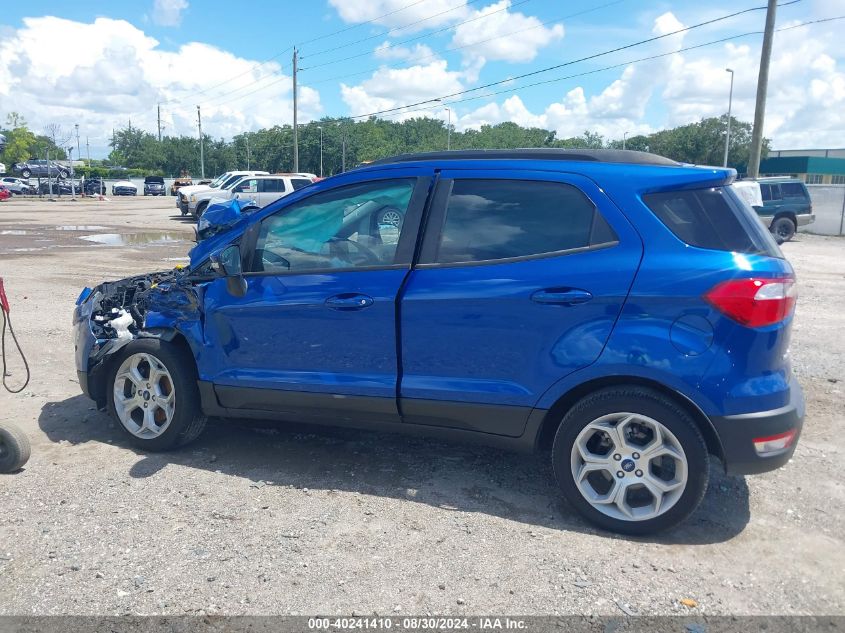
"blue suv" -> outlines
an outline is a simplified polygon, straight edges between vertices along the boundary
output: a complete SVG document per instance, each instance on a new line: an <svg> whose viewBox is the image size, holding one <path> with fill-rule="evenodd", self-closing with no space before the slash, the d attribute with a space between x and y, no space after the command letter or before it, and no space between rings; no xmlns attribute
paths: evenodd
<svg viewBox="0 0 845 633"><path fill-rule="evenodd" d="M791 373L788 350L796 293L794 273L771 236L732 190L733 169L687 167L655 155L629 151L493 150L407 155L383 160L317 183L236 220L192 249L190 267L102 284L82 292L75 308L76 357L82 390L116 418L132 443L147 450L169 450L197 438L208 417L274 418L476 441L504 448L548 451L561 492L581 514L604 529L639 535L674 526L695 510L706 490L711 458L718 458L730 474L753 474L777 468L791 459L804 415L803 393Z"/></svg>

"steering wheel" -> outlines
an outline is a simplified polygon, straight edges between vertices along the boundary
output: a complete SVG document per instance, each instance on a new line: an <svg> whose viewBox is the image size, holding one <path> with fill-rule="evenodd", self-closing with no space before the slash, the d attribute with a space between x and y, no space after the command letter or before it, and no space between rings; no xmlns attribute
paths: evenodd
<svg viewBox="0 0 845 633"><path fill-rule="evenodd" d="M337 244L342 242L353 246L361 253L365 256L367 264L377 264L381 263L381 259L379 255L369 248L358 242L352 241L347 238L337 237L333 237L328 240L328 244Z"/></svg>

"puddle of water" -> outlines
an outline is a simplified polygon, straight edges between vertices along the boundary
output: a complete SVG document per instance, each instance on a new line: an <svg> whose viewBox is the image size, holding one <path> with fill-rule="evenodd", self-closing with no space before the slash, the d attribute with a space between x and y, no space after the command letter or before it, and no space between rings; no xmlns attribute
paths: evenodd
<svg viewBox="0 0 845 633"><path fill-rule="evenodd" d="M104 245L113 246L125 246L150 245L173 244L185 241L185 236L179 233L161 232L143 232L141 233L131 233L125 234L109 233L80 236L80 239Z"/></svg>
<svg viewBox="0 0 845 633"><path fill-rule="evenodd" d="M96 231L105 229L108 227L97 225L60 225L53 228L58 231Z"/></svg>
<svg viewBox="0 0 845 633"><path fill-rule="evenodd" d="M0 235L11 235L15 236L28 235L30 231L24 230L0 230Z"/></svg>

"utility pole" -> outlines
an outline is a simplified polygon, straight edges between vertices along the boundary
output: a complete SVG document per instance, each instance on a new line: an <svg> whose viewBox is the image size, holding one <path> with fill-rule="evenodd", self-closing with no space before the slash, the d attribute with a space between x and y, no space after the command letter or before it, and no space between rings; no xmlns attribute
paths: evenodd
<svg viewBox="0 0 845 633"><path fill-rule="evenodd" d="M158 104L157 107L157 121L158 139L159 144L162 140L161 135L161 115L160 104Z"/></svg>
<svg viewBox="0 0 845 633"><path fill-rule="evenodd" d="M754 121L750 157L748 167L748 177L755 180L759 175L759 168L761 156L769 69L774 34L777 0L768 0L768 4L762 48L758 79Z"/></svg>
<svg viewBox="0 0 845 633"><path fill-rule="evenodd" d="M198 125L199 137L200 152L201 172L201 178L204 179L204 154L203 139L201 123L201 114L200 107L198 104L197 107Z"/></svg>
<svg viewBox="0 0 845 633"><path fill-rule="evenodd" d="M68 152L70 160L70 164L71 174L70 172L71 181L72 201L76 201L75 178L73 161L72 154L72 146L68 148Z"/></svg>
<svg viewBox="0 0 845 633"><path fill-rule="evenodd" d="M319 170L319 174L322 179L323 175L323 126L318 126L320 137L320 157Z"/></svg>
<svg viewBox="0 0 845 633"><path fill-rule="evenodd" d="M623 134L623 144L622 149L625 150L626 150L626 143L627 131L624 131Z"/></svg>
<svg viewBox="0 0 845 633"><path fill-rule="evenodd" d="M346 127L345 122L341 121L340 125L341 125L342 152L342 173L346 171Z"/></svg>
<svg viewBox="0 0 845 633"><path fill-rule="evenodd" d="M450 151L451 147L451 109L447 107L446 109L448 113L447 136L447 151Z"/></svg>
<svg viewBox="0 0 845 633"><path fill-rule="evenodd" d="M79 124L75 124L75 129L77 144L77 153L78 159L82 160L81 159L80 143L79 128Z"/></svg>
<svg viewBox="0 0 845 633"><path fill-rule="evenodd" d="M87 155L88 169L90 170L91 166L90 151L89 139L86 135L86 145Z"/></svg>
<svg viewBox="0 0 845 633"><path fill-rule="evenodd" d="M299 173L299 157L297 119L298 121L297 104L297 75L298 53L294 47L292 60L293 104L293 172Z"/></svg>
<svg viewBox="0 0 845 633"><path fill-rule="evenodd" d="M249 138L248 134L246 135L245 135L247 154L247 170L250 170L250 151Z"/></svg>
<svg viewBox="0 0 845 633"><path fill-rule="evenodd" d="M731 74L729 98L729 102L727 122L723 167L727 167L729 151L731 121L732 103L732 94L734 79L734 70L726 67L726 71Z"/></svg>

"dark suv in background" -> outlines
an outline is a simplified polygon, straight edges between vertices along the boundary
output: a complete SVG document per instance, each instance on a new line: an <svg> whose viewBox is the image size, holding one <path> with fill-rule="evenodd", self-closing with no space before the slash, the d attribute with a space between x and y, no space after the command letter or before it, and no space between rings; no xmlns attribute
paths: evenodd
<svg viewBox="0 0 845 633"><path fill-rule="evenodd" d="M143 195L146 196L150 195L155 196L162 196L166 195L165 183L163 177L159 176L147 176L144 181L144 188Z"/></svg>
<svg viewBox="0 0 845 633"><path fill-rule="evenodd" d="M22 163L17 163L13 165L13 171L19 174L24 178L34 177L38 178L57 177L63 179L67 178L69 174L68 168L55 162L41 159L32 159Z"/></svg>
<svg viewBox="0 0 845 633"><path fill-rule="evenodd" d="M756 209L759 215L764 222L777 237L783 241L788 241L793 237L799 226L803 226L813 223L815 219L812 209L812 203L807 187L799 178L763 178L758 180L760 187L764 207Z"/></svg>

